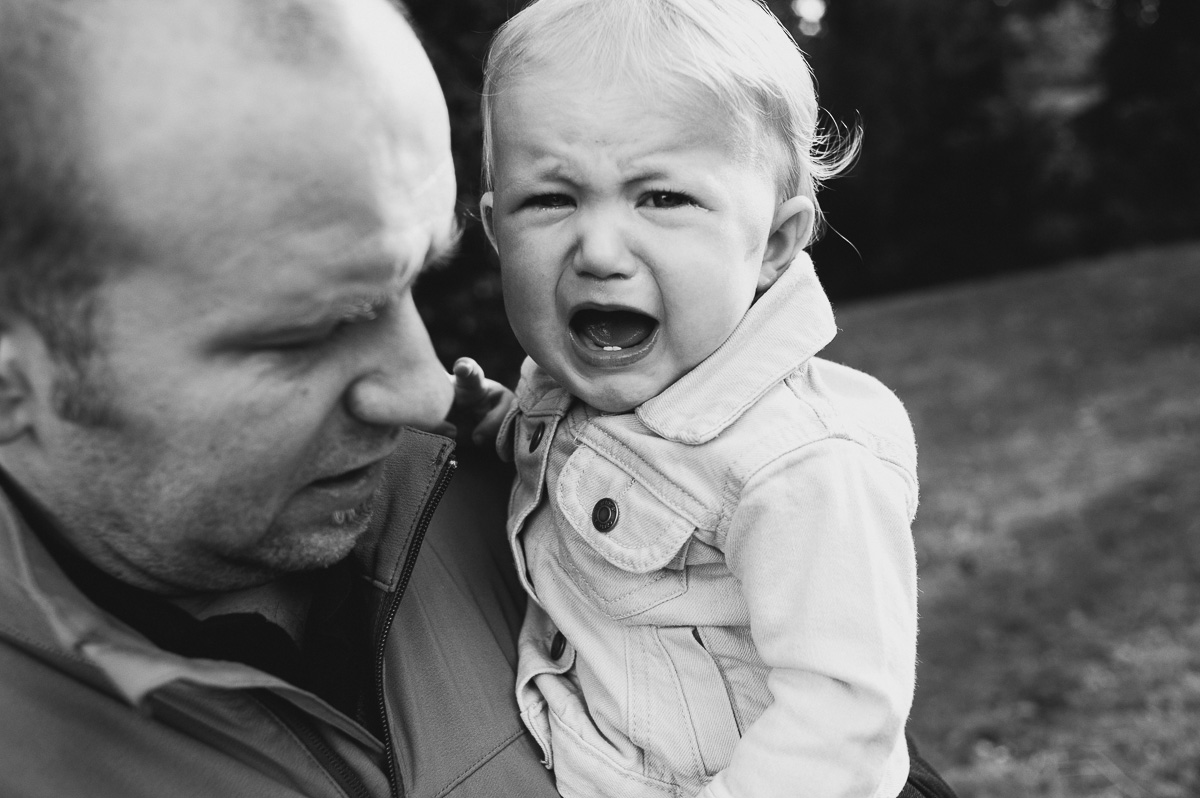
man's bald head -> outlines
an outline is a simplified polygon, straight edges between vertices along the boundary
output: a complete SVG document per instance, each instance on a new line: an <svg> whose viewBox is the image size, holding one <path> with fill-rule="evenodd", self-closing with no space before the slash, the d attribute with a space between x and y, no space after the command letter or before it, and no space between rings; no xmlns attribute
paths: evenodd
<svg viewBox="0 0 1200 798"><path fill-rule="evenodd" d="M86 296L99 281L99 271L93 266L114 257L127 245L106 220L103 204L85 176L81 156L84 150L77 121L82 93L75 64L83 44L86 22L81 16L80 3L15 0L0 5L0 309L25 315L40 331L49 346L69 364L79 368L88 351Z"/></svg>
<svg viewBox="0 0 1200 798"><path fill-rule="evenodd" d="M321 66L325 59L335 58L341 50L342 43L331 32L332 23L329 5L308 0L274 0L270 3L259 0L240 0L236 3L247 24L248 42L266 46L266 55L301 66ZM411 27L412 21L408 9L397 0L387 0L391 5Z"/></svg>
<svg viewBox="0 0 1200 798"><path fill-rule="evenodd" d="M0 325L13 314L31 322L69 371L80 380L95 344L89 296L105 277L142 260L146 237L127 220L104 171L120 167L120 154L97 139L103 136L158 136L152 106L112 108L105 80L159 84L161 107L191 100L180 93L195 89L178 83L180 62L190 50L198 58L242 59L245 69L277 69L316 83L349 76L360 70L356 25L342 0L174 0L5 0L0 6ZM192 74L196 84L218 93L231 72L213 69L211 76ZM408 27L383 0L373 3L355 0L389 23ZM122 132L96 123L125 112L130 127ZM175 60L163 69L155 59Z"/></svg>

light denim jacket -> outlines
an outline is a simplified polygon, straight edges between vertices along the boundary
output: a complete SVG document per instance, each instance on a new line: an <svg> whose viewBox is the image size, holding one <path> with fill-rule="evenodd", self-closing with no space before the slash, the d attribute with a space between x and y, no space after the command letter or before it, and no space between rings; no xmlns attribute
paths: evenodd
<svg viewBox="0 0 1200 798"><path fill-rule="evenodd" d="M916 454L911 424L899 401L876 380L857 371L813 357L835 334L832 310L805 255L752 308L725 344L681 380L628 414L605 415L575 400L530 361L525 364L515 406L501 431L500 446L514 453L518 473L510 499L508 530L522 581L532 597L519 642L517 696L523 719L541 746L563 796L798 796L894 798L909 772L904 730L915 680L916 576L910 525L917 505Z"/></svg>

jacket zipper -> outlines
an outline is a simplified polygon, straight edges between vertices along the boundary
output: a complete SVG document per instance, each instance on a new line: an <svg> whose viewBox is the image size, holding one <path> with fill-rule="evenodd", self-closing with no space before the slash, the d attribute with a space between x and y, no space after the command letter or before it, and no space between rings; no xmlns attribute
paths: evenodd
<svg viewBox="0 0 1200 798"><path fill-rule="evenodd" d="M379 641L376 660L376 692L386 755L389 787L393 798L402 798L401 779L392 740L384 694L384 661L387 638L416 563L417 556L432 517L446 491L457 466L457 460L451 455L443 466L438 476L437 481L414 530L413 539L409 547L396 590L391 594L385 609L385 621Z"/></svg>
<svg viewBox="0 0 1200 798"><path fill-rule="evenodd" d="M297 736L305 747L331 776L345 794L352 798L371 798L370 791L360 777L337 752L330 747L308 720L305 714L293 706L290 702L266 689L254 690L258 700L285 726Z"/></svg>
<svg viewBox="0 0 1200 798"><path fill-rule="evenodd" d="M399 774L383 698L383 658L386 639L394 620L399 604L415 566L417 555L429 524L457 466L456 460L451 456L443 466L433 490L418 520L400 577L397 590L391 595L385 608L386 619L379 645L376 667L376 682L387 762L387 772L390 792L393 798L400 798ZM295 708L285 699L267 690L254 690L258 700L285 726L297 736L312 755L350 798L372 798L369 789L354 770L325 741L303 713Z"/></svg>

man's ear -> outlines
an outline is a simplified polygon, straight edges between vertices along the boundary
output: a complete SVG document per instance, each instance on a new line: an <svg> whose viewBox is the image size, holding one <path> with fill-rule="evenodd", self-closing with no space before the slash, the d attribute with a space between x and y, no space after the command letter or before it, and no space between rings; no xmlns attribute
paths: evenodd
<svg viewBox="0 0 1200 798"><path fill-rule="evenodd" d="M773 285L808 243L812 235L815 219L815 210L812 200L803 196L795 196L779 205L773 218L771 230L766 246L757 286L757 293L761 294Z"/></svg>
<svg viewBox="0 0 1200 798"><path fill-rule="evenodd" d="M34 399L31 384L24 360L23 344L27 343L27 336L30 331L10 324L9 320L0 315L0 445L10 443L25 434L32 428Z"/></svg>
<svg viewBox="0 0 1200 798"><path fill-rule="evenodd" d="M498 252L497 240L495 234L493 220L494 216L493 212L494 208L494 192L488 191L481 196L479 204L481 218L486 235L494 250Z"/></svg>

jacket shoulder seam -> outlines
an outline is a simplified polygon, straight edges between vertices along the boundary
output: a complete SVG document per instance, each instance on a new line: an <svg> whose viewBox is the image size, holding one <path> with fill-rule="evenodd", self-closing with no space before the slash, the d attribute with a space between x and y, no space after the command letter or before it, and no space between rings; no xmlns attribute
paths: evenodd
<svg viewBox="0 0 1200 798"><path fill-rule="evenodd" d="M52 661L56 660L84 666L91 665L87 660L71 651L51 646L5 624L0 624L0 632L4 637L0 638L0 642L8 642L11 648L31 655L37 653Z"/></svg>
<svg viewBox="0 0 1200 798"><path fill-rule="evenodd" d="M859 437L882 444L883 449L906 449L911 443L911 438L897 437L868 428L839 410L818 392L806 390L789 378L787 384L798 401L811 410L818 420L829 433L856 440ZM907 413L901 401L889 387L871 375L864 372L856 372L872 381L886 397L883 401L889 401L898 407L902 415L907 419ZM877 448L866 447L877 456L909 471L914 470L898 458L890 457L880 453ZM857 370L829 361L823 361L842 369ZM911 418L908 423L911 430Z"/></svg>
<svg viewBox="0 0 1200 798"><path fill-rule="evenodd" d="M772 456L762 462L748 474L742 482L738 505L747 487L761 472L790 455L798 453L811 446L829 441L843 441L865 451L868 456L895 469L904 480L908 488L904 501L911 516L915 512L915 491L917 483L916 476L906 464L876 451L854 436L843 432L832 431L827 435L802 441L793 446L778 451ZM730 518L736 511L736 505L730 509Z"/></svg>

